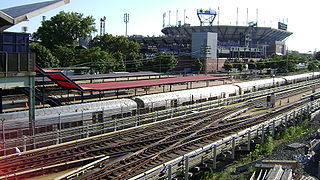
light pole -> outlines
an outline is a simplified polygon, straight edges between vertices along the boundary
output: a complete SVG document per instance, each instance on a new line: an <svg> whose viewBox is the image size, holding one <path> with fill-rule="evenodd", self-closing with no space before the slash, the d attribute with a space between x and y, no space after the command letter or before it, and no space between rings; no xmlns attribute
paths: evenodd
<svg viewBox="0 0 320 180"><path fill-rule="evenodd" d="M129 15L130 14L126 13L124 15L124 21L126 25L126 29L125 34L126 38L128 36L127 33L127 25L129 21Z"/></svg>
<svg viewBox="0 0 320 180"><path fill-rule="evenodd" d="M275 75L274 74L272 75L273 81L273 89L275 86L275 80L274 79Z"/></svg>

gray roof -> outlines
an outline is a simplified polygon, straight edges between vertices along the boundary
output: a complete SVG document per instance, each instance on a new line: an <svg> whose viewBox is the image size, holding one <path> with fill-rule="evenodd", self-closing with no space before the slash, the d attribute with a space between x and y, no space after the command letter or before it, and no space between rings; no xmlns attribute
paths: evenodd
<svg viewBox="0 0 320 180"><path fill-rule="evenodd" d="M247 26L241 26L221 25L217 25L213 26L191 26L171 27L167 27L161 30L166 36L173 37L181 37L185 38L186 37L191 38L193 32L211 32L218 33L218 40L222 42L226 42L235 40L236 39L240 39L241 34L247 34L250 30L251 29ZM289 37L292 33L287 31L276 29L269 27L257 27L253 30L256 30L256 35L257 41L262 42L267 42L282 41Z"/></svg>
<svg viewBox="0 0 320 180"><path fill-rule="evenodd" d="M69 0L52 0L54 1L49 1L31 4L23 5L0 10L0 31L1 31L21 22L29 19L40 14L58 7L68 3L71 1Z"/></svg>

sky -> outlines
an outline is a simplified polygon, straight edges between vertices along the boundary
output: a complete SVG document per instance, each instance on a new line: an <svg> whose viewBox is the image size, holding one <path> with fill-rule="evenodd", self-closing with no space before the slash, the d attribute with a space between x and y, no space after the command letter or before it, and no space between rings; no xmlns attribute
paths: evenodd
<svg viewBox="0 0 320 180"><path fill-rule="evenodd" d="M286 42L289 50L296 50L303 53L313 52L320 50L320 36L318 34L320 28L320 24L317 20L317 14L320 3L320 0L293 1L291 0L102 0L70 0L70 3L39 15L8 29L7 31L21 32L22 26L27 26L29 33L35 32L41 24L42 16L46 16L47 20L61 11L82 13L85 16L92 16L96 21L97 35L100 31L100 18L106 16L106 33L114 35L125 35L124 13L129 13L128 35L133 35L156 36L162 35L161 30L163 27L163 14L166 13L165 26L169 26L169 11L171 11L170 16L170 25L176 25L177 11L178 9L178 21L184 22L196 26L200 25L196 12L197 8L219 10L219 18L217 17L213 24L217 24L219 20L219 25L236 25L237 19L237 8L238 10L238 25L246 25L247 19L247 8L248 10L248 20L249 22L258 20L258 26L277 28L278 20L288 24L288 31L293 32ZM0 0L0 9L3 9L20 5L47 1L45 0ZM256 12L258 8L258 19Z"/></svg>

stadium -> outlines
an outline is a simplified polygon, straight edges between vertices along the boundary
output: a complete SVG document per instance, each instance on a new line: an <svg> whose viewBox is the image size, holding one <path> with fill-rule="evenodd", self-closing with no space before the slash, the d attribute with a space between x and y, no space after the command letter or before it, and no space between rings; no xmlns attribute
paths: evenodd
<svg viewBox="0 0 320 180"><path fill-rule="evenodd" d="M142 52L146 55L151 55L158 52L162 52L173 53L179 55L188 55L194 58L200 58L205 59L205 61L207 72L212 72L221 70L223 64L226 59L238 58L246 61L249 59L258 59L266 57L273 54L277 54L282 55L286 54L285 40L293 33L288 31L287 30L287 25L278 21L278 29L267 27L259 27L256 22L249 22L247 26L223 25L211 25L214 19L216 14L214 10L203 10L201 9L197 11L201 26L192 26L189 24L183 24L179 21L177 26L169 26L162 29L163 36L155 37L133 36L129 37L130 40L137 42L142 46ZM186 71L187 66L184 66L185 63L179 63L177 69ZM183 62L186 62L185 57ZM206 19L202 17L207 16ZM217 60L219 57L219 63Z"/></svg>

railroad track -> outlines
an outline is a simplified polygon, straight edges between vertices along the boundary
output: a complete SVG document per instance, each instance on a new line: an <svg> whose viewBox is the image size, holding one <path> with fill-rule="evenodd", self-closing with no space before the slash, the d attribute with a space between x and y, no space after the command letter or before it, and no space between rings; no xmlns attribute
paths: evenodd
<svg viewBox="0 0 320 180"><path fill-rule="evenodd" d="M215 112L211 110L206 113L200 113L185 119L178 119L157 124L157 130L153 126L137 129L133 131L122 133L114 133L114 135L108 138L109 137L98 138L93 140L92 138L87 141L82 141L75 144L73 143L68 143L65 145L58 146L49 150L37 151L30 153L5 157L0 158L0 176L14 176L14 174L18 174L23 175L32 173L33 175L38 171L40 167L49 166L56 164L60 164L67 162L76 161L78 164L82 158L86 162L88 158L99 157L102 155L111 155L126 152L134 152L146 146L166 137L174 132L181 131L180 136L186 136L192 132L193 128L204 126L209 120L203 120L203 118L209 119L209 117L222 115L233 111L242 107L235 107L233 108L225 108ZM176 139L170 139L170 143L174 143ZM187 127L190 131L185 131ZM6 163L10 161L10 164Z"/></svg>
<svg viewBox="0 0 320 180"><path fill-rule="evenodd" d="M271 113L265 113L258 116L259 117L224 123L224 120L217 117L217 119L208 125L183 138L181 138L173 144L167 143L165 139L141 150L129 155L118 161L100 166L77 178L78 179L120 179L132 177L134 175L141 173L147 169L150 169L172 159L204 146L213 142L216 140L220 139L244 129L258 124L279 114L294 108L306 102L308 100L304 100L294 104L280 110L277 110ZM167 137L169 140L171 137Z"/></svg>
<svg viewBox="0 0 320 180"><path fill-rule="evenodd" d="M122 161L118 160L112 161L109 166L102 165L109 168L109 170L104 169L108 174L102 173L98 170L91 171L101 175L96 178L117 177L122 177L127 176L129 172L135 172L142 167L152 162L154 166L153 160L161 162L166 160L158 161L159 157L166 156L171 158L174 155L167 155L166 153L180 149L177 147L185 147L184 144L196 141L201 141L206 137L215 135L216 138L220 138L224 135L232 133L230 128L239 129L237 123L221 124L222 120L225 115L239 110L244 106L254 107L258 103L264 102L264 98L259 98L259 100L235 106L224 108L207 110L207 113L196 113L187 115L188 118L176 118L169 121L165 121L149 126L142 127L129 131L116 132L109 136L101 136L78 141L75 143L68 143L62 144L53 148L47 149L40 151L33 151L19 155L13 155L6 157L0 158L0 176L17 177L25 177L31 174L34 175L38 172L42 173L51 171L53 169L57 170L68 165L82 163L103 157L109 156L114 157L127 154ZM125 163L129 166L137 167L132 169L117 165ZM128 159L134 161L131 164L127 162ZM248 119L241 122L249 123ZM90 173L89 177L96 177ZM120 173L122 171L126 172L124 175ZM115 165L119 168L112 169ZM220 132L220 134L212 133L214 132ZM201 144L206 144L204 140ZM191 148L186 148L189 152ZM83 178L88 177L86 174ZM262 121L254 121L257 123ZM229 129L225 128L229 125Z"/></svg>

